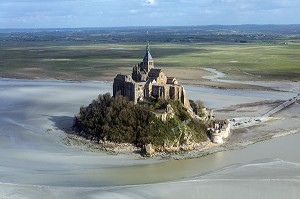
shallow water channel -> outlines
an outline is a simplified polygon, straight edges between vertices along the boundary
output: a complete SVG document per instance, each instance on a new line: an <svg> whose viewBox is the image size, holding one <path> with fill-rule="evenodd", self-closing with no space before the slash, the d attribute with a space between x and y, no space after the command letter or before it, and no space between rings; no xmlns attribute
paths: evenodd
<svg viewBox="0 0 300 199"><path fill-rule="evenodd" d="M154 161L150 159L143 160L125 156L111 156L106 154L86 152L74 147L65 146L61 141L62 129L69 127L72 123L72 117L78 112L80 105L86 105L94 99L101 93L110 92L112 87L112 83L100 82L80 82L23 80L1 79L0 84L0 179L0 183L5 183L39 185L82 187L93 187L117 185L140 184L173 181L196 176L204 176L217 170L231 165L250 164L254 161L271 162L275 159L282 160L281 170L285 168L286 163L300 164L299 148L300 134L291 135L257 143L240 150L224 151L200 158L181 160ZM186 86L187 95L195 100L201 99L207 107L217 109L237 104L269 100L283 100L294 96L294 92L262 91L229 90L192 86ZM266 165L267 169L272 171L272 167ZM275 172L273 177L278 177Z"/></svg>

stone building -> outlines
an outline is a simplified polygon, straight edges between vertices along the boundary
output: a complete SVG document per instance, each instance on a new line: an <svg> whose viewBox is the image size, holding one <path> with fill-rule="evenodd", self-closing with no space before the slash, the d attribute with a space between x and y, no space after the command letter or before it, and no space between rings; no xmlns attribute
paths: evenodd
<svg viewBox="0 0 300 199"><path fill-rule="evenodd" d="M142 101L146 98L166 99L178 100L182 102L186 108L190 109L190 105L188 99L187 99L185 90L183 86L178 84L178 82L175 77L167 77L161 69L155 68L154 63L149 47L149 42L146 48L146 52L144 56L143 61L133 67L131 75L125 75L119 74L114 78L113 87L113 96L121 95L126 97L135 103Z"/></svg>
<svg viewBox="0 0 300 199"><path fill-rule="evenodd" d="M210 129L211 142L212 141L214 143L221 144L223 143L223 139L228 137L230 133L231 127L230 122L226 119L225 118L224 122L219 122L215 124L214 128Z"/></svg>

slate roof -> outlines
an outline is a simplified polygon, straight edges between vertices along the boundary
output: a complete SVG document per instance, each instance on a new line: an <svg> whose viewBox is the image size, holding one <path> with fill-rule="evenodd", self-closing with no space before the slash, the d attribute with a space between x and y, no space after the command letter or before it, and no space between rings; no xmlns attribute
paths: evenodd
<svg viewBox="0 0 300 199"><path fill-rule="evenodd" d="M161 69L158 69L152 68L149 72L148 76L151 77L159 77L159 75L161 71Z"/></svg>
<svg viewBox="0 0 300 199"><path fill-rule="evenodd" d="M120 81L127 82L133 82L133 80L131 76L132 75L128 75L116 74L118 75L114 78Z"/></svg>
<svg viewBox="0 0 300 199"><path fill-rule="evenodd" d="M146 48L146 53L143 59L144 63L145 61L148 62L149 60L153 60L153 59L150 52L149 43L148 44Z"/></svg>
<svg viewBox="0 0 300 199"><path fill-rule="evenodd" d="M115 79L119 79L120 80L125 81L126 77L126 75L118 74L117 75L115 78Z"/></svg>

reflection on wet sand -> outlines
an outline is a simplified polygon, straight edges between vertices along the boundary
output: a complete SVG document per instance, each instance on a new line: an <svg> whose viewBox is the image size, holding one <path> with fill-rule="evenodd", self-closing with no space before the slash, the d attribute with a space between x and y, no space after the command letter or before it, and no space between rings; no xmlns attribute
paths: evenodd
<svg viewBox="0 0 300 199"><path fill-rule="evenodd" d="M77 112L80 106L87 104L100 93L110 92L111 83L91 82L80 83L78 82L15 80L0 80L0 170L0 198L128 198L181 198L189 194L191 198L207 197L238 198L242 193L247 198L263 198L267 192L269 197L280 198L284 193L287 198L299 198L300 159L295 151L299 151L300 134L295 134L257 143L240 150L224 151L200 158L184 160L173 160L163 161L148 159L141 159L136 156L128 155L110 155L83 151L79 148L65 146L61 140L64 136L63 129L69 127L72 123L72 118ZM234 115L257 114L249 112L252 106L237 106L238 104L255 103L267 100L283 100L289 98L294 92L227 90L211 88L187 86L188 95L195 99L201 99L211 108L218 109L215 113L221 117L230 117ZM293 124L284 126L285 120L279 120L278 132L291 129L299 131L299 125L300 105L297 103L277 116L292 121ZM270 130L274 123L251 129L254 133ZM236 140L242 141L252 134L241 131L236 134Z"/></svg>

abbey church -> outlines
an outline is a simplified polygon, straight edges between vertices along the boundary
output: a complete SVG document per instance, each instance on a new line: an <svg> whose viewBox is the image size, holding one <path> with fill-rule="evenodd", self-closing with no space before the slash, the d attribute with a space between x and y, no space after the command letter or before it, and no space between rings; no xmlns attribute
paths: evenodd
<svg viewBox="0 0 300 199"><path fill-rule="evenodd" d="M182 102L184 106L189 107L189 102L186 97L186 94L183 86L178 84L178 81L173 77L167 77L161 69L155 68L153 59L151 55L148 42L148 44L146 48L146 52L142 62L138 64L133 67L131 75L125 75L119 74L114 78L113 87L113 96L120 95L127 97L131 101L137 102L142 101L146 98L164 99L166 100L170 99L174 100L178 100Z"/></svg>

